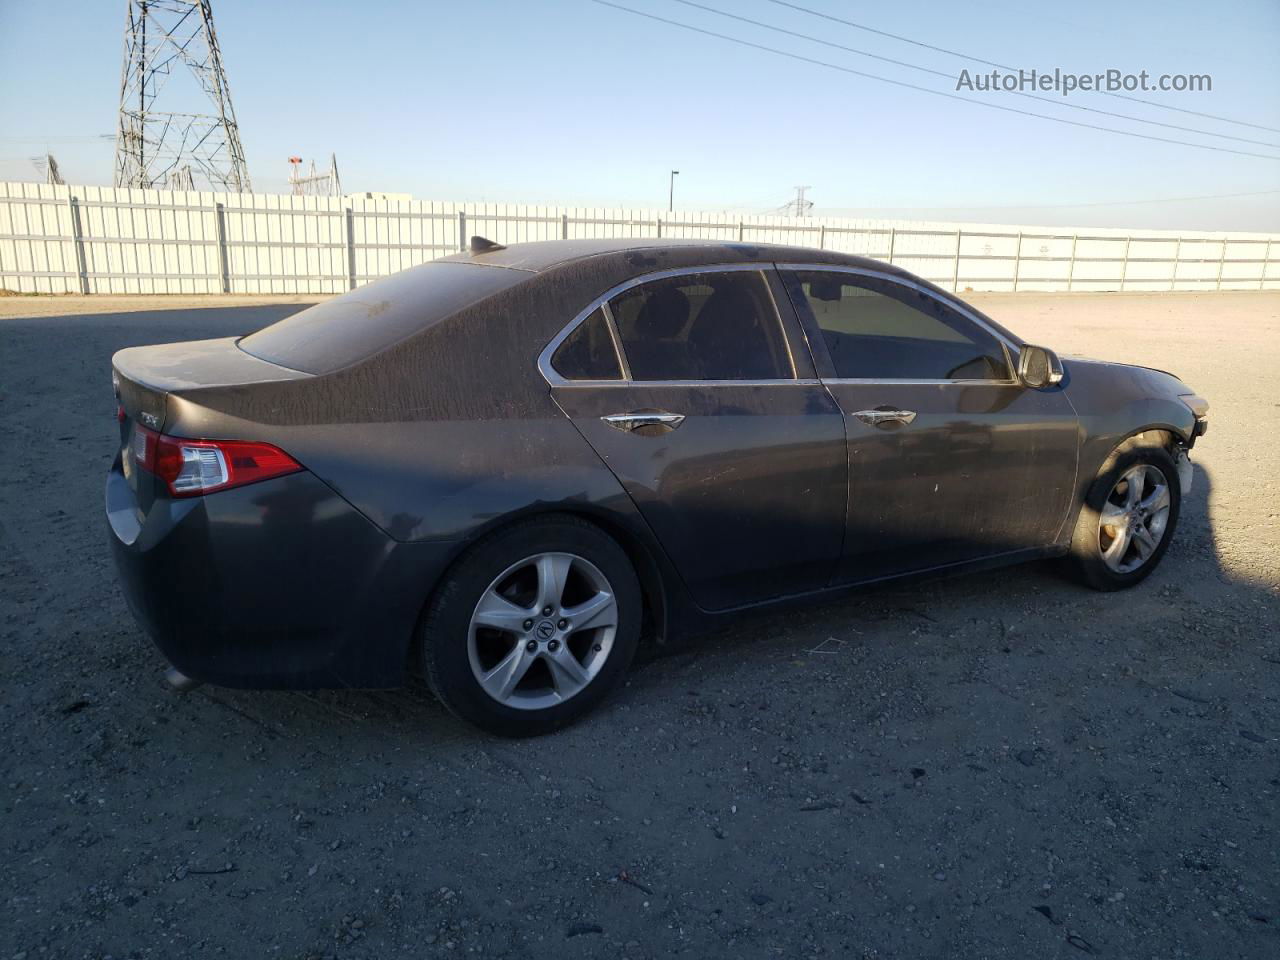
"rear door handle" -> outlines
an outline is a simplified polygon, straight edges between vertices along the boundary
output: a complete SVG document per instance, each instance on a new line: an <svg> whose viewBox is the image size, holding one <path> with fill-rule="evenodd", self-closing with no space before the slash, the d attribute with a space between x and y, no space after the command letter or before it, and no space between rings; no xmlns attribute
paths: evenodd
<svg viewBox="0 0 1280 960"><path fill-rule="evenodd" d="M869 425L880 426L894 423L909 424L916 418L916 412L908 410L892 409L875 409L859 411L852 415Z"/></svg>
<svg viewBox="0 0 1280 960"><path fill-rule="evenodd" d="M636 412L601 416L601 420L610 426L624 432L631 432L643 427L648 427L652 426L661 427L668 431L678 428L685 419L685 415L658 411L651 412Z"/></svg>

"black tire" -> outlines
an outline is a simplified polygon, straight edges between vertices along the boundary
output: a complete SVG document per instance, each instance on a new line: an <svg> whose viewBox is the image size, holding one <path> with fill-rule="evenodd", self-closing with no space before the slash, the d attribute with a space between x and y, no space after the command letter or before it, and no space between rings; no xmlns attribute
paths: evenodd
<svg viewBox="0 0 1280 960"><path fill-rule="evenodd" d="M642 616L642 596L636 572L622 547L598 527L577 517L559 515L527 519L490 535L468 550L448 571L431 600L420 625L416 644L421 671L429 687L452 713L491 733L506 737L538 736L561 728L596 706L622 681L638 647ZM585 687L562 702L539 709L512 708L489 695L473 673L468 646L472 617L482 596L501 573L526 558L551 552L573 554L593 564L607 580L616 601L617 626L604 663Z"/></svg>
<svg viewBox="0 0 1280 960"><path fill-rule="evenodd" d="M1135 586L1151 574L1160 563L1174 536L1180 511L1181 497L1180 480L1174 459L1165 448L1135 436L1121 445L1108 459L1086 495L1073 533L1068 560L1069 567L1084 583L1100 591L1112 591ZM1156 467L1165 477L1169 491L1169 510L1162 537L1149 557L1133 570L1124 572L1112 568L1104 561L1100 544L1100 516L1110 494L1127 471L1142 464Z"/></svg>

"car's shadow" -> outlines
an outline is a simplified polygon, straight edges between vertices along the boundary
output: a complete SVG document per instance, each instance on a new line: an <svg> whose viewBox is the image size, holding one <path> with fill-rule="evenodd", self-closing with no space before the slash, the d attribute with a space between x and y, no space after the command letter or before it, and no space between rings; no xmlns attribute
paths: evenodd
<svg viewBox="0 0 1280 960"><path fill-rule="evenodd" d="M673 644L670 650L651 649L641 663L661 667L668 657L683 660L717 656L763 636L785 634L801 629L816 633L854 627L863 636L862 624L894 624L907 629L925 623L961 636L966 621L995 618L1014 628L1025 619L1035 620L1041 635L1069 636L1074 612L1087 617L1108 618L1118 603L1135 612L1145 606L1168 606L1168 586L1191 581L1201 583L1207 572L1218 584L1247 591L1254 585L1233 579L1224 572L1207 511L1211 482L1208 471L1196 462L1191 493L1184 498L1175 539L1158 569L1145 582L1129 590L1101 594L1078 580L1065 557L1029 562L989 570L885 581L851 589L803 607L776 612L766 610L690 642ZM1053 610L1053 619L1044 619Z"/></svg>

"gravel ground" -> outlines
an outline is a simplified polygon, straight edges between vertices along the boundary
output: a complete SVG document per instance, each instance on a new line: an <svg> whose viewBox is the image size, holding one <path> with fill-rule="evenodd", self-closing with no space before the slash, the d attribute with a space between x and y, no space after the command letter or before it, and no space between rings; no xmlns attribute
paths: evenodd
<svg viewBox="0 0 1280 960"><path fill-rule="evenodd" d="M573 729L537 741L496 742L453 720L424 693L250 693L208 688L180 697L162 686L160 658L131 621L114 581L101 514L101 489L115 434L108 371L110 353L125 345L242 333L298 308L287 304L188 311L180 300L137 301L91 317L77 298L32 300L0 300L0 721L3 725L0 958L337 957L1034 957L1211 958L1280 956L1280 456L1280 294L1225 294L984 296L973 299L1026 337L1063 349L1173 369L1213 402L1212 430L1196 449L1197 475L1176 541L1160 570L1136 591L1104 596L1062 581L1048 563L907 587L883 587L797 612L757 616L674 654L649 660L609 705Z"/></svg>

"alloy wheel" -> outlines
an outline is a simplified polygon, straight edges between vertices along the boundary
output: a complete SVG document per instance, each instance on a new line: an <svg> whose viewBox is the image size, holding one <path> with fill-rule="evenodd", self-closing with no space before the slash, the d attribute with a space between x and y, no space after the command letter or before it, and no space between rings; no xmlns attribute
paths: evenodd
<svg viewBox="0 0 1280 960"><path fill-rule="evenodd" d="M618 615L616 596L604 574L591 562L573 553L539 553L511 565L490 583L474 609L468 631L468 654L473 676L490 697L507 707L530 710L544 709L566 701L586 688L607 662L617 633Z"/></svg>
<svg viewBox="0 0 1280 960"><path fill-rule="evenodd" d="M1100 512L1098 544L1103 560L1112 571L1122 574L1133 573L1147 563L1156 552L1167 531L1171 504L1171 497L1168 479L1159 468L1151 464L1141 463L1124 472L1113 487Z"/></svg>

